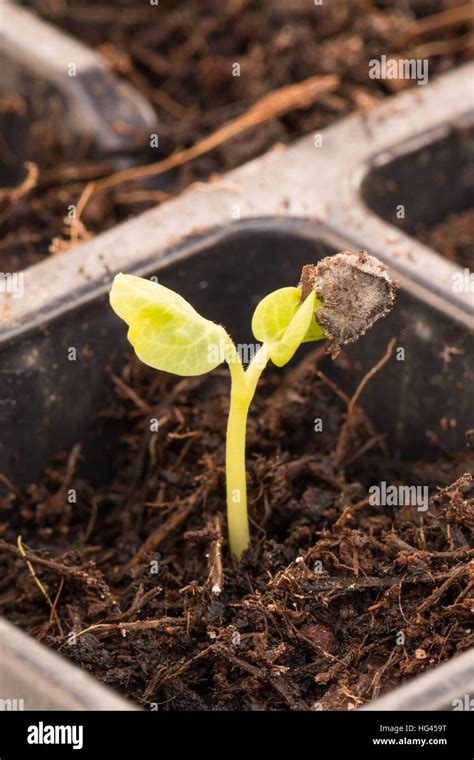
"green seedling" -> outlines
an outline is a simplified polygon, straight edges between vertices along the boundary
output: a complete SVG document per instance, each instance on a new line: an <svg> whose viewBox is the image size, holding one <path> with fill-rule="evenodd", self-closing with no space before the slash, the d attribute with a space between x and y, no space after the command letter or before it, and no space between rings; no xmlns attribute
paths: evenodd
<svg viewBox="0 0 474 760"><path fill-rule="evenodd" d="M288 363L302 343L327 339L330 353L337 353L341 344L354 342L378 319L388 313L393 303L396 284L390 281L385 266L365 252L354 254L344 252L322 260L316 265L304 266L299 287L285 287L268 294L256 307L252 320L252 331L260 346L245 369L233 340L223 327L203 317L180 295L156 282L125 274L116 275L110 295L112 309L129 325L128 338L140 360L153 368L183 376L197 376L211 371L225 360L229 366L231 378L230 404L227 428L226 451L227 521L231 553L239 559L250 543L247 507L247 492L245 458L246 425L248 413L260 376L270 360L279 368Z"/></svg>

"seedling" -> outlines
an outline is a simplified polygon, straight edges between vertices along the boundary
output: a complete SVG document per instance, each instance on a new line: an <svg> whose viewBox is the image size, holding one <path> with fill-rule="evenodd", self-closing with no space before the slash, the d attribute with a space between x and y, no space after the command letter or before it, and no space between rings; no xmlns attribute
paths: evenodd
<svg viewBox="0 0 474 760"><path fill-rule="evenodd" d="M249 545L245 456L246 426L248 411L261 375L270 360L279 368L288 363L302 343L327 339L330 352L336 354L341 344L354 342L378 319L388 313L394 301L396 284L391 281L384 265L364 252L353 254L344 252L303 268L299 286L281 288L267 295L257 306L252 319L252 332L261 346L245 369L235 345L223 326L204 318L180 295L158 283L135 276L122 274L116 275L110 295L111 308L129 325L128 338L140 360L153 368L183 376L197 376L213 370L224 360L228 363L231 376L230 406L227 427L226 454L227 518L231 553L239 559Z"/></svg>

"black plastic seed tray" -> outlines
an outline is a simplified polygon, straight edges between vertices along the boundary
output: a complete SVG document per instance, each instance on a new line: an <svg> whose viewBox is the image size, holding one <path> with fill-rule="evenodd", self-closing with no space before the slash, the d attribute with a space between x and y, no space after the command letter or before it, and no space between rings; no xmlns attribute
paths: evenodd
<svg viewBox="0 0 474 760"><path fill-rule="evenodd" d="M27 154L30 159L35 157L35 135L30 130L33 123L41 121L42 128L53 134L66 157L78 149L95 156L117 156L129 155L149 144L150 134L156 132L157 122L154 112L142 95L126 82L120 80L108 71L103 60L99 55L26 10L7 0L0 0L0 95L6 99L9 95L14 103L21 99L23 107L7 109L0 116L0 127L7 159L0 166L0 186L8 186L22 175L22 156ZM12 154L17 160L12 166Z"/></svg>
<svg viewBox="0 0 474 760"><path fill-rule="evenodd" d="M394 311L372 329L369 337L347 350L348 361L357 377L379 359L392 335L405 350L405 361L394 361L376 378L363 402L375 424L388 433L393 454L405 459L424 456L427 431L435 434L443 448L462 449L465 430L474 427L474 294L469 285L460 290L453 286L462 270L411 237L416 219L429 224L468 204L473 172L472 119L465 96L474 67L465 67L424 88L422 96L407 91L363 116L356 115L323 132L323 149L315 148L312 135L279 152L272 152L235 171L207 191L191 191L51 261L45 261L24 271L24 298L1 294L4 319L0 348L0 469L18 485L38 478L54 453L81 441L84 473L98 483L105 480L110 469L114 435L97 417L110 386L107 365L117 363L126 349L125 332L106 302L112 276L119 271L159 276L161 282L187 296L204 316L225 323L238 343L252 339L246 329L257 300L277 287L297 282L302 265L341 250L366 249L386 262L402 287ZM25 694L26 708L56 706L58 692L65 707L95 707L100 693L72 687L71 664L48 652L48 669L41 667L44 650L2 623L0 637L4 650L0 662L0 680L7 671L10 692ZM375 709L452 709L452 700L474 690L474 654L473 650L414 681L371 705ZM405 227L393 226L393 206L405 203L409 216ZM16 682L11 662L27 657L30 668ZM52 678L58 691L50 702L45 696ZM79 360L68 363L68 347L75 346ZM335 364L329 371L338 382L345 383ZM104 692L104 706L113 697Z"/></svg>

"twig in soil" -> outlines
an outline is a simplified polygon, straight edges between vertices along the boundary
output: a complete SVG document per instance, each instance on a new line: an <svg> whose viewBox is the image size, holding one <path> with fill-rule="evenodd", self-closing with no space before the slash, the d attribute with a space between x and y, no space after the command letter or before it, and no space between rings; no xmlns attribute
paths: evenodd
<svg viewBox="0 0 474 760"><path fill-rule="evenodd" d="M76 218L65 217L63 220L63 234L65 238L58 236L54 237L52 240L48 250L54 256L68 250L79 242L85 241L89 239L93 236L86 228L82 222Z"/></svg>
<svg viewBox="0 0 474 760"><path fill-rule="evenodd" d="M89 182L84 189L77 204L74 217L65 217L63 221L64 225L63 234L66 239L58 237L53 238L49 250L54 255L65 251L78 244L78 242L89 239L93 236L87 229L81 220L81 216L85 207L93 192L95 186L95 182Z"/></svg>
<svg viewBox="0 0 474 760"><path fill-rule="evenodd" d="M153 675L142 695L141 701L145 702L149 701L151 696L155 694L158 688L170 682L190 669L195 662L207 656L213 649L215 645L210 645L205 648L189 659L184 658L173 664L167 668L160 666Z"/></svg>
<svg viewBox="0 0 474 760"><path fill-rule="evenodd" d="M129 609L120 614L120 622L128 621L139 613L142 608L162 592L163 588L159 587L151 588L148 592L144 592L143 584L140 585Z"/></svg>
<svg viewBox="0 0 474 760"><path fill-rule="evenodd" d="M394 649L391 653L388 659L377 671L371 683L369 688L372 688L371 698L372 700L377 698L380 692L381 685L381 681L382 677L391 664L393 664L398 661L402 657L401 653Z"/></svg>
<svg viewBox="0 0 474 760"><path fill-rule="evenodd" d="M147 555L156 550L159 545L177 528L185 522L193 510L195 505L194 503L188 502L175 512L158 528L149 536L132 558L125 566L125 570L129 570L141 562Z"/></svg>
<svg viewBox="0 0 474 760"><path fill-rule="evenodd" d="M346 419L341 427L334 454L335 461L337 465L341 464L345 457L347 448L349 431L352 423L352 419L355 413L357 402L366 386L373 376L387 363L391 356L396 342L396 336L389 341L386 351L379 361L365 374L358 386L349 403Z"/></svg>
<svg viewBox="0 0 474 760"><path fill-rule="evenodd" d="M27 172L25 177L19 185L13 188L0 188L0 201L6 200L13 204L19 201L36 187L38 180L39 172L38 167L35 163L27 161L23 164Z"/></svg>
<svg viewBox="0 0 474 760"><path fill-rule="evenodd" d="M401 583L405 584L415 584L422 583L431 584L440 581L452 579L452 571L426 575L390 576L375 577L371 576L360 578L352 576L334 576L314 578L313 574L308 571L315 586L310 593L304 596L314 598L320 593L332 592L352 592L363 591L367 589L378 589L395 587ZM293 591L300 588L300 578L296 578L288 572L294 568L290 566L281 571L279 571L269 583L270 588L278 588L286 583ZM304 562L316 552L310 551ZM304 567L303 562L297 567ZM297 593L302 593L302 589Z"/></svg>
<svg viewBox="0 0 474 760"><path fill-rule="evenodd" d="M474 588L474 579L469 581L467 585L459 594L454 601L452 605L449 605L447 609L451 609L459 605L462 600L466 597L471 594L471 592ZM469 596L469 599L471 599L471 608L472 606L472 596Z"/></svg>
<svg viewBox="0 0 474 760"><path fill-rule="evenodd" d="M150 91L150 97L153 102L161 108L168 111L173 116L178 119L189 118L193 110L184 106L183 106L165 92L157 88Z"/></svg>
<svg viewBox="0 0 474 760"><path fill-rule="evenodd" d="M329 378L325 373L320 370L316 370L315 373L338 397L348 405L349 405L350 401L350 397L343 390L338 387L336 383Z"/></svg>
<svg viewBox="0 0 474 760"><path fill-rule="evenodd" d="M293 110L307 108L315 102L321 95L334 91L339 84L338 76L315 76L293 85L287 85L265 95L252 106L247 112L228 122L205 138L189 148L178 151L165 159L148 165L123 170L96 182L89 183L84 190L77 206L77 218L78 220L92 194L110 189L124 182L162 174L209 152L228 140L249 129L281 116Z"/></svg>
<svg viewBox="0 0 474 760"><path fill-rule="evenodd" d="M474 549L469 549L465 547L452 551L443 551L425 550L419 549L407 543L395 534L389 534L386 539L387 543L391 545L397 550L416 554L429 559L456 559L469 558L474 556Z"/></svg>
<svg viewBox="0 0 474 760"><path fill-rule="evenodd" d="M308 711L308 705L301 699L300 690L294 682L286 676L274 676L269 678L269 682L285 701L292 710L304 711Z"/></svg>
<svg viewBox="0 0 474 760"><path fill-rule="evenodd" d="M307 710L309 706L299 697L300 692L297 686L291 680L286 677L278 676L273 675L263 668L259 668L236 656L223 647L216 645L213 650L223 657L236 667L243 670L256 679L265 681L269 683L285 701L291 709L303 710Z"/></svg>
<svg viewBox="0 0 474 760"><path fill-rule="evenodd" d="M457 25L470 22L474 22L474 7L472 2L462 6L450 8L437 14L426 17L415 21L409 25L405 32L406 38L412 39L416 37L447 29Z"/></svg>
<svg viewBox="0 0 474 760"><path fill-rule="evenodd" d="M421 614L428 610L433 605L437 602L449 587L456 582L466 574L471 575L474 571L474 562L471 561L458 567L451 571L448 577L441 586L434 590L430 595L417 609L417 613Z"/></svg>
<svg viewBox="0 0 474 760"><path fill-rule="evenodd" d="M22 542L22 538L19 534L17 541L18 550L25 561L28 568L36 584L45 598L50 608L51 612L50 621L53 617L57 626L61 639L64 640L64 633L55 606L59 597L60 590L63 588L61 584L60 589L56 596L55 603L52 602L49 594L45 586L38 577L34 568L31 562L28 558Z"/></svg>
<svg viewBox="0 0 474 760"><path fill-rule="evenodd" d="M69 577L86 584L86 585L97 589L108 598L111 599L111 595L109 587L104 581L89 574L84 570L78 567L70 566L48 559L43 558L38 556L28 549L23 548L25 558L32 561L36 564L44 567L62 576ZM0 538L0 550L4 550L12 554L17 554L17 547Z"/></svg>
<svg viewBox="0 0 474 760"><path fill-rule="evenodd" d="M369 504L369 497L365 497L354 505L350 505L345 508L339 517L333 525L333 529L343 526L344 524L354 516L354 513L361 509Z"/></svg>
<svg viewBox="0 0 474 760"><path fill-rule="evenodd" d="M96 632L106 634L118 632L125 636L128 632L145 630L172 629L172 626L177 624L184 625L184 621L176 618L164 617L157 620L136 621L132 622L104 623L95 624L75 633L74 638L76 639L88 633Z"/></svg>
<svg viewBox="0 0 474 760"><path fill-rule="evenodd" d="M54 598L48 625L48 628L51 624L52 620L57 617L56 609L57 611L57 605L63 589L65 580L64 581L64 576L61 576L59 586L55 598Z"/></svg>
<svg viewBox="0 0 474 760"><path fill-rule="evenodd" d="M150 535L131 559L125 566L125 571L127 571L141 562L146 556L154 551L170 533L183 524L207 491L209 487L208 482L199 487L189 498L182 507L176 511L161 525Z"/></svg>
<svg viewBox="0 0 474 760"><path fill-rule="evenodd" d="M221 520L219 515L217 515L214 520L214 525L213 525L215 537L212 539L209 555L211 593L216 596L220 595L222 590L223 584L222 555L221 556L222 542Z"/></svg>
<svg viewBox="0 0 474 760"><path fill-rule="evenodd" d="M167 438L173 440L184 440L197 437L202 437L202 432L195 430L189 431L182 433L172 432L168 433Z"/></svg>
<svg viewBox="0 0 474 760"><path fill-rule="evenodd" d="M54 495L52 501L56 504L61 504L71 483L75 473L79 456L82 448L81 444L77 443L73 447L70 453L67 461L66 470L61 487L58 490Z"/></svg>
<svg viewBox="0 0 474 760"><path fill-rule="evenodd" d="M373 368L369 370L363 378L351 399L348 409L348 419L354 411L356 404L369 380L385 365L391 356L396 342L396 337L392 337L382 358L375 364Z"/></svg>
<svg viewBox="0 0 474 760"><path fill-rule="evenodd" d="M472 49L474 44L473 34L469 33L468 34L458 37L421 44L405 53L398 56L401 58L434 58L434 57L451 55L457 52Z"/></svg>
<svg viewBox="0 0 474 760"><path fill-rule="evenodd" d="M94 494L91 499L92 508L88 523L82 540L82 545L87 545L89 541L91 535L94 528L98 513L98 497Z"/></svg>
<svg viewBox="0 0 474 760"><path fill-rule="evenodd" d="M140 397L136 392L119 377L111 371L110 376L112 380L115 384L123 393L127 397L140 409L148 409L149 405L144 401Z"/></svg>
<svg viewBox="0 0 474 760"><path fill-rule="evenodd" d="M109 158L101 162L87 162L80 165L72 164L67 164L42 171L38 181L38 188L41 189L53 186L96 179L112 172L115 164Z"/></svg>

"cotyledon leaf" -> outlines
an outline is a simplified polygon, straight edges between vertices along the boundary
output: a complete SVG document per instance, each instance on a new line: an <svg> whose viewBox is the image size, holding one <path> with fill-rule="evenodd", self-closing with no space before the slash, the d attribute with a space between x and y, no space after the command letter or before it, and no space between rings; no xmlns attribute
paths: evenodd
<svg viewBox="0 0 474 760"><path fill-rule="evenodd" d="M228 339L224 328L203 317L183 298L173 291L155 282L131 275L118 274L115 278L110 295L110 302L115 312L129 325L128 338L140 360L156 369L173 373L182 376L196 376L210 371L219 365L224 357L224 348Z"/></svg>
<svg viewBox="0 0 474 760"><path fill-rule="evenodd" d="M295 287L287 287L276 290L262 299L257 306L252 319L252 330L257 340L269 344L277 342L283 335L300 304L301 291Z"/></svg>
<svg viewBox="0 0 474 760"><path fill-rule="evenodd" d="M294 287L287 287L275 291L264 298L258 305L254 313L252 321L252 329L256 339L267 344L270 357L277 366L284 366L292 357L300 345L304 342L322 339L326 336L321 327L317 324L314 313L318 303L314 290L309 294L303 304L301 304L301 289Z"/></svg>

